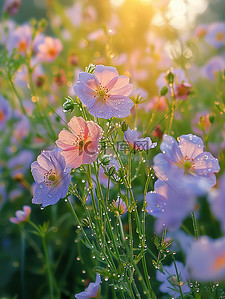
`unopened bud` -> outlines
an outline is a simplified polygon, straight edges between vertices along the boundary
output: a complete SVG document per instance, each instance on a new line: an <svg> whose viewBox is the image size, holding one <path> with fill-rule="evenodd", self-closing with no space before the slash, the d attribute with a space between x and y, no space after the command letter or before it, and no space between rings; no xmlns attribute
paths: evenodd
<svg viewBox="0 0 225 299"><path fill-rule="evenodd" d="M75 105L72 99L70 98L66 98L66 101L63 105L63 111L66 112L72 112L74 109Z"/></svg>

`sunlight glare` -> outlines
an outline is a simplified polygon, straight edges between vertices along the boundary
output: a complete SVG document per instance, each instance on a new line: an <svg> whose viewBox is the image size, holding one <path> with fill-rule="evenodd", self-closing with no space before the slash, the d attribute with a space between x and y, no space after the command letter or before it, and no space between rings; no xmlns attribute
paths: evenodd
<svg viewBox="0 0 225 299"><path fill-rule="evenodd" d="M117 6L118 7L122 5L125 1L126 0L110 0L110 1L113 6Z"/></svg>

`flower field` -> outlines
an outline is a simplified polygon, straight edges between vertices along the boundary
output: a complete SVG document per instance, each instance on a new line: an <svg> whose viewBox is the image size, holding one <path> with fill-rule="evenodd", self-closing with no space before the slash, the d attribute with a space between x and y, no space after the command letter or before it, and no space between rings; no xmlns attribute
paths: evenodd
<svg viewBox="0 0 225 299"><path fill-rule="evenodd" d="M223 0L64 0L4 0L0 5L1 14L0 29L0 257L0 299L132 298L161 299L179 298L184 299L225 299L225 20L225 4Z"/></svg>

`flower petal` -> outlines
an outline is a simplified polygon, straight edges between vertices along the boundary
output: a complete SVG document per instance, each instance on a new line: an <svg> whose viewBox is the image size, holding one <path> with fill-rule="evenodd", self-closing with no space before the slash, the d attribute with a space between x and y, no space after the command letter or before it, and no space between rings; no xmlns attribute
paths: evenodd
<svg viewBox="0 0 225 299"><path fill-rule="evenodd" d="M124 118L130 115L130 111L134 104L132 100L129 98L125 96L119 95L111 95L107 100L107 102L113 110L113 116L119 118Z"/></svg>
<svg viewBox="0 0 225 299"><path fill-rule="evenodd" d="M194 159L197 156L203 152L204 147L202 139L195 135L189 134L187 135L183 135L179 137L179 146L184 157L186 156L190 159Z"/></svg>
<svg viewBox="0 0 225 299"><path fill-rule="evenodd" d="M206 175L211 174L217 172L219 172L220 168L219 164L217 159L212 156L211 153L207 152L203 152L194 159L195 164L195 172L200 175Z"/></svg>
<svg viewBox="0 0 225 299"><path fill-rule="evenodd" d="M170 160L176 163L180 160L181 160L183 155L182 154L177 142L176 141L173 137L165 134L163 136L163 141L160 146L160 148L163 153Z"/></svg>
<svg viewBox="0 0 225 299"><path fill-rule="evenodd" d="M113 109L109 104L100 99L101 100L96 101L94 105L89 109L90 114L95 117L101 118L108 119L114 116Z"/></svg>
<svg viewBox="0 0 225 299"><path fill-rule="evenodd" d="M101 65L97 65L95 69L94 73L98 80L102 85L104 88L114 77L118 76L118 71L113 67L109 67Z"/></svg>
<svg viewBox="0 0 225 299"><path fill-rule="evenodd" d="M95 96L97 95L96 91L95 91L88 86L82 83L78 82L77 82L74 87L74 91L75 93L79 98L85 106L89 108L93 106L96 100Z"/></svg>
<svg viewBox="0 0 225 299"><path fill-rule="evenodd" d="M118 95L129 96L131 93L133 86L133 85L129 83L129 78L126 76L122 76L124 75L120 76L119 76L115 84L110 90L110 94L113 95ZM110 83L109 81L109 83L108 86Z"/></svg>

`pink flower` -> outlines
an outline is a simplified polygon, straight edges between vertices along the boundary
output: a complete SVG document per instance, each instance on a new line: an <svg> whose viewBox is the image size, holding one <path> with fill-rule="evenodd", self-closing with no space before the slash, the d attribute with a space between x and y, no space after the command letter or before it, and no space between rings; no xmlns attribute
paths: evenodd
<svg viewBox="0 0 225 299"><path fill-rule="evenodd" d="M59 54L62 50L63 47L61 42L59 39L50 37L45 37L44 42L38 46L38 52L39 50L37 57L40 61L47 62L52 62Z"/></svg>
<svg viewBox="0 0 225 299"><path fill-rule="evenodd" d="M63 155L66 161L66 166L73 168L77 168L83 164L90 164L95 161L99 153L100 149L99 141L102 136L102 130L100 126L91 121L86 121L81 117L74 117L69 121L68 126L71 132L64 129L60 132L58 136L59 138L56 142L57 146L62 150L61 154Z"/></svg>
<svg viewBox="0 0 225 299"><path fill-rule="evenodd" d="M75 93L89 110L90 114L96 117L107 119L112 117L123 118L128 116L133 105L133 101L129 98L132 88L132 84L129 83L129 78L125 76L119 76L116 68L112 67L108 67L101 65L97 65L95 69L94 74L89 73L81 72L79 76L79 81L75 84L74 89Z"/></svg>
<svg viewBox="0 0 225 299"><path fill-rule="evenodd" d="M166 97L164 96L156 96L152 98L151 101L143 103L144 104L140 104L143 105L141 106L145 108L146 112L148 112L156 108L157 111L161 111L166 110L167 106Z"/></svg>
<svg viewBox="0 0 225 299"><path fill-rule="evenodd" d="M12 16L16 14L17 14L18 11L21 5L21 0L5 0L5 5L4 3L3 11L6 11L7 12Z"/></svg>
<svg viewBox="0 0 225 299"><path fill-rule="evenodd" d="M192 86L188 83L185 83L185 82L175 86L175 97L178 99L187 100L189 95L191 91Z"/></svg>
<svg viewBox="0 0 225 299"><path fill-rule="evenodd" d="M20 210L16 211L15 216L17 217L12 217L8 220L13 223L18 224L22 222L27 222L29 219L29 215L30 217L31 210L30 206L25 206L27 205L23 206L23 210Z"/></svg>

